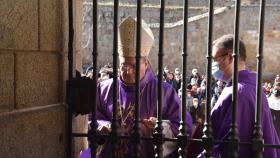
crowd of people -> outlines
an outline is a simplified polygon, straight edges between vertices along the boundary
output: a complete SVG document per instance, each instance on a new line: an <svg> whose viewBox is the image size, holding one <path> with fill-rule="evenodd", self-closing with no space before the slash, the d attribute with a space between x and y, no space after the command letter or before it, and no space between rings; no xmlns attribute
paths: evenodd
<svg viewBox="0 0 280 158"><path fill-rule="evenodd" d="M192 116L194 125L198 123L203 123L204 119L205 108L206 102L206 76L204 75L200 75L198 71L195 67L192 71L191 75L186 79L187 83L187 93L186 91L187 97L186 95L187 102L186 100L187 106L187 111L189 111ZM172 86L176 91L180 97L181 99L182 97L182 74L179 68L175 68L174 72L172 72L168 67L164 67L164 81L172 85ZM211 102L211 106L212 108L222 91L224 86L225 86L225 83L219 80L215 80L213 79L211 84L212 84L211 95L212 97Z"/></svg>
<svg viewBox="0 0 280 158"><path fill-rule="evenodd" d="M98 80L97 78L98 83L104 81L113 77L113 68L110 63L107 64L101 67L99 71L98 72ZM87 66L89 67L85 67L83 72L82 76L85 76L91 78L93 77L93 67L91 66Z"/></svg>
<svg viewBox="0 0 280 158"><path fill-rule="evenodd" d="M192 118L193 126L193 132L195 132L196 127L201 127L202 129L205 117L206 99L206 75L199 75L198 69L194 68L190 76L186 79L187 83L187 88L186 97L187 101L186 102L187 110L190 114ZM280 116L278 112L280 109L280 79L278 74L272 82L265 82L263 85L263 89L268 99L269 105L275 124L278 124ZM182 74L180 68L175 68L174 72L166 66L164 69L163 78L164 82L168 83L173 87L182 100ZM226 83L220 80L215 80L213 77L211 88L212 86L211 93L211 107L212 109L221 94L226 84ZM107 64L100 68L98 75L98 82L104 81L113 77L113 69L111 64ZM88 67L84 73L84 77L85 76L92 78L92 67ZM274 126L279 134L280 132L280 126Z"/></svg>
<svg viewBox="0 0 280 158"><path fill-rule="evenodd" d="M192 116L193 122L194 125L198 123L203 123L206 103L206 75L199 75L198 69L194 68L191 74L187 79L187 90L186 94L187 102L186 100L187 106L187 111L189 111ZM182 98L182 74L180 68L175 68L173 71L165 65L163 75L163 80L171 85L176 91L180 98ZM214 106L220 95L226 83L220 80L216 80L212 78L211 101L211 108ZM273 95L279 91L276 90L277 86L280 82L280 78L278 73L273 81L269 82L264 82L263 87L265 93L268 98L273 98ZM102 82L113 77L113 70L112 65L108 63L100 68L98 75L98 82ZM87 67L84 72L84 76L92 78L92 67Z"/></svg>

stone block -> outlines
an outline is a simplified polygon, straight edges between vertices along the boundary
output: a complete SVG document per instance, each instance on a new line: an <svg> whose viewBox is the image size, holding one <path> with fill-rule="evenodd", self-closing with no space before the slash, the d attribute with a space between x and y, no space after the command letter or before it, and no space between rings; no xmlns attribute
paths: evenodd
<svg viewBox="0 0 280 158"><path fill-rule="evenodd" d="M75 3L75 27L74 25L75 29L75 43L76 51L80 51L82 47L82 37L83 25L80 24L83 24L83 0L76 0Z"/></svg>
<svg viewBox="0 0 280 158"><path fill-rule="evenodd" d="M2 0L0 3L0 49L10 49L31 50L37 50L38 48L38 6L37 0Z"/></svg>
<svg viewBox="0 0 280 158"><path fill-rule="evenodd" d="M69 36L68 32L69 26L68 11L68 0L62 0L63 5L61 6L63 6L61 10L62 10L62 20L63 22L61 28L62 26L62 37L63 35L62 42L62 49L64 53L66 52L67 54L68 48L68 36Z"/></svg>
<svg viewBox="0 0 280 158"><path fill-rule="evenodd" d="M79 115L75 117L73 117L72 122L73 128L73 132L78 133L87 133L88 131L88 115ZM79 138L75 138L74 141L75 145L74 152L75 158L79 158L80 151L84 150L88 148L88 142L86 137L83 137Z"/></svg>
<svg viewBox="0 0 280 158"><path fill-rule="evenodd" d="M1 157L10 158L61 158L65 157L65 107L62 105L55 105L40 109L41 108L34 109L31 108L23 110L20 110L3 114L0 115L0 135L1 133L0 141L2 142L0 145L0 153Z"/></svg>
<svg viewBox="0 0 280 158"><path fill-rule="evenodd" d="M39 12L40 20L40 50L49 51L60 51L62 48L62 41L63 37L62 26L62 1L56 0L40 0L40 14Z"/></svg>
<svg viewBox="0 0 280 158"><path fill-rule="evenodd" d="M0 51L0 68L1 66L0 73L0 112L3 110L12 109L14 104L14 55L11 53L1 53Z"/></svg>
<svg viewBox="0 0 280 158"><path fill-rule="evenodd" d="M53 53L47 53L34 52L30 53L17 53L16 58L16 91L17 108L21 108L33 106L54 104L58 102L60 97L60 91L59 84L61 84L60 79L60 61L59 54Z"/></svg>

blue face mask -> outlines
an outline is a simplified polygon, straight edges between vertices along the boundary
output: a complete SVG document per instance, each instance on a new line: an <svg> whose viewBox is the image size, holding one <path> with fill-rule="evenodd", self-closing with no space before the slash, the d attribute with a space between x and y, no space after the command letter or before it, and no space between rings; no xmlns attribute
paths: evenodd
<svg viewBox="0 0 280 158"><path fill-rule="evenodd" d="M212 73L213 77L217 80L223 80L224 72L220 70L219 63L215 61L213 62L212 63Z"/></svg>

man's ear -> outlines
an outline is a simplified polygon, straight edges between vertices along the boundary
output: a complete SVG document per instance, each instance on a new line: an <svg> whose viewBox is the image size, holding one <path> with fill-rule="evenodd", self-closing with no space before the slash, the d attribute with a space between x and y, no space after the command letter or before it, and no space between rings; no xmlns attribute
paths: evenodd
<svg viewBox="0 0 280 158"><path fill-rule="evenodd" d="M227 53L229 57L229 63L232 63L233 61L233 56L232 58L233 50L231 49L226 50L229 51Z"/></svg>
<svg viewBox="0 0 280 158"><path fill-rule="evenodd" d="M145 69L147 69L149 65L148 60L146 57L145 62Z"/></svg>
<svg viewBox="0 0 280 158"><path fill-rule="evenodd" d="M147 60L146 60L145 64L146 70L148 68L149 64Z"/></svg>
<svg viewBox="0 0 280 158"><path fill-rule="evenodd" d="M229 54L229 63L232 63L233 61L233 59L232 54Z"/></svg>

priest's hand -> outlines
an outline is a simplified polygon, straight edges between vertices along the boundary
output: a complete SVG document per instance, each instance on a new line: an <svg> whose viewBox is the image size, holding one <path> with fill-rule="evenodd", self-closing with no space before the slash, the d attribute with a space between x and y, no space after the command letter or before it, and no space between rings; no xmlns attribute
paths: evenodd
<svg viewBox="0 0 280 158"><path fill-rule="evenodd" d="M104 124L99 126L97 129L98 133L103 134L109 134L111 131L111 124L107 123L109 124ZM97 138L98 145L102 145L107 141L103 138L99 138L98 140Z"/></svg>
<svg viewBox="0 0 280 158"><path fill-rule="evenodd" d="M151 136L154 130L156 124L156 120L158 120L154 117L150 117L149 119L143 119L142 122L142 127L141 125L142 132L144 136Z"/></svg>
<svg viewBox="0 0 280 158"><path fill-rule="evenodd" d="M98 128L98 132L99 131L103 134L109 134L111 131L111 125L110 124L106 124L106 125L101 126Z"/></svg>

